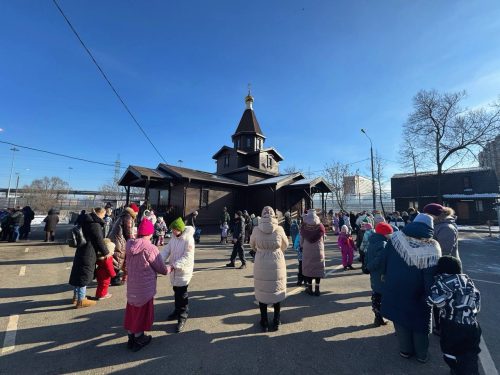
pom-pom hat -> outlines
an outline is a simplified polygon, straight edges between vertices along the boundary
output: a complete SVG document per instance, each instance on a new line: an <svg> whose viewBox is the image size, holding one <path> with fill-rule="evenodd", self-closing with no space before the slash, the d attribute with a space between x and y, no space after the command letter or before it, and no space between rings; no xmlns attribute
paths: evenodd
<svg viewBox="0 0 500 375"><path fill-rule="evenodd" d="M393 233L393 229L391 225L387 223L383 222L379 223L375 226L375 231L377 234L386 235L391 234Z"/></svg>
<svg viewBox="0 0 500 375"><path fill-rule="evenodd" d="M142 220L138 228L138 236L145 236L152 235L154 232L154 227L151 221L147 219L143 219L145 220Z"/></svg>

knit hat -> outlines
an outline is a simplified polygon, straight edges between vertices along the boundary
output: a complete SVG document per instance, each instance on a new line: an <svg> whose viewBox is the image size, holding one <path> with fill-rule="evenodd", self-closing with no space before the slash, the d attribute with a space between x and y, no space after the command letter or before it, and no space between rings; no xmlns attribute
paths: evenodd
<svg viewBox="0 0 500 375"><path fill-rule="evenodd" d="M273 218L275 217L275 213L272 207L268 206L267 206L263 208L261 215L262 218L264 218L268 217Z"/></svg>
<svg viewBox="0 0 500 375"><path fill-rule="evenodd" d="M129 206L133 211L137 213L139 212L139 208L135 203L131 203Z"/></svg>
<svg viewBox="0 0 500 375"><path fill-rule="evenodd" d="M385 221L384 217L379 213L376 213L374 217L374 221L375 225L379 224L380 223L384 223Z"/></svg>
<svg viewBox="0 0 500 375"><path fill-rule="evenodd" d="M304 214L303 219L304 223L311 225L320 224L321 222L319 218L316 213L316 210L314 209L309 209L305 215Z"/></svg>
<svg viewBox="0 0 500 375"><path fill-rule="evenodd" d="M461 274L462 272L462 265L460 259L454 257L449 255L446 255L441 257L438 261L437 266L437 273L442 274L442 273L449 274Z"/></svg>
<svg viewBox="0 0 500 375"><path fill-rule="evenodd" d="M433 220L431 216L427 214L421 213L419 213L415 218L413 221L413 223L417 223L418 222L424 224L429 227L429 228L434 229Z"/></svg>
<svg viewBox="0 0 500 375"><path fill-rule="evenodd" d="M443 211L444 207L442 205L435 203L429 203L431 204L427 204L423 209L423 212L430 215L436 216L440 216Z"/></svg>
<svg viewBox="0 0 500 375"><path fill-rule="evenodd" d="M154 233L154 227L151 221L147 219L143 219L139 225L137 234L139 235L137 236L146 236L150 235Z"/></svg>
<svg viewBox="0 0 500 375"><path fill-rule="evenodd" d="M375 228L375 232L378 234L385 235L391 234L393 233L393 229L391 225L387 223L383 222L379 223L378 223Z"/></svg>
<svg viewBox="0 0 500 375"><path fill-rule="evenodd" d="M181 232L183 232L185 228L185 224L182 218L180 217L179 217L172 222L171 222L170 226L169 226L171 230L175 229Z"/></svg>
<svg viewBox="0 0 500 375"><path fill-rule="evenodd" d="M373 228L372 224L368 222L363 221L361 224L361 225L362 230L369 231L367 230L372 230Z"/></svg>

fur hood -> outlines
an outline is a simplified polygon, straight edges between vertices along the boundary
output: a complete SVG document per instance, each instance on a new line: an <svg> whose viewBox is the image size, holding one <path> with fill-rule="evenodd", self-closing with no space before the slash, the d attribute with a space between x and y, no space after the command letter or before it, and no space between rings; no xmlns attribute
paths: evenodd
<svg viewBox="0 0 500 375"><path fill-rule="evenodd" d="M134 219L136 218L137 214L132 208L128 207L126 207L122 214L122 215L127 213Z"/></svg>

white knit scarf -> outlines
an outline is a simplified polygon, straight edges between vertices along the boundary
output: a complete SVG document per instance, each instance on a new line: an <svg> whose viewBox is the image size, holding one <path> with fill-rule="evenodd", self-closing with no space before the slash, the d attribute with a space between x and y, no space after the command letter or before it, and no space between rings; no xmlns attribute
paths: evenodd
<svg viewBox="0 0 500 375"><path fill-rule="evenodd" d="M397 252L408 266L415 266L419 269L424 269L430 267L435 266L441 256L441 249L439 243L433 239L419 239L407 236L402 231L398 231L393 234L391 238L392 243Z"/></svg>

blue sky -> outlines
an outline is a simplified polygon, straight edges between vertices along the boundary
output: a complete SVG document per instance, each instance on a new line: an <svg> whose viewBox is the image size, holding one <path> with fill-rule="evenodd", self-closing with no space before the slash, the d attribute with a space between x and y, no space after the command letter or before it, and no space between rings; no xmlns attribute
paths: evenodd
<svg viewBox="0 0 500 375"><path fill-rule="evenodd" d="M282 167L293 165L316 174L330 161L354 162L369 157L369 142L358 130L364 127L372 138L376 149L388 161L387 176L399 170L398 153L402 125L411 109L412 96L420 89L436 89L441 91L468 90L468 106L484 105L500 95L500 1L465 1L255 1L78 1L58 0L61 6L127 103L169 163L182 159L186 167L214 172L215 164L211 157L222 145L228 144L243 112L247 83L251 81L256 115L267 138L266 146L274 146L285 158ZM157 166L159 158L119 103L51 1L3 1L0 16L0 129L0 140L111 163L120 155L122 165ZM39 177L56 175L70 181L72 188L95 189L112 178L114 169L22 150L16 154L15 171L21 174L21 185ZM11 160L10 146L0 144L0 185L7 187ZM365 162L356 164L362 173L368 174L369 164Z"/></svg>

